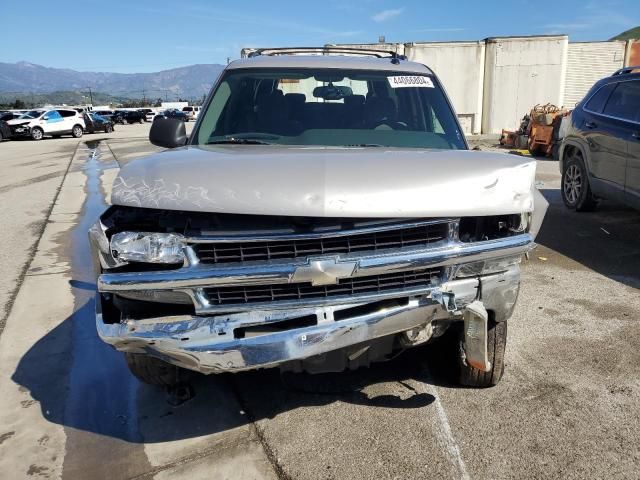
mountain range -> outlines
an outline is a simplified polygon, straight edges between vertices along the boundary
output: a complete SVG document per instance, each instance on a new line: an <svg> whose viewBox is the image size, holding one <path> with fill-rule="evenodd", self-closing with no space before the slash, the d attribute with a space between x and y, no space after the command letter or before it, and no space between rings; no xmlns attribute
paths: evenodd
<svg viewBox="0 0 640 480"><path fill-rule="evenodd" d="M22 93L40 94L58 91L87 91L90 87L92 91L125 98L160 98L174 100L178 97L185 98L200 98L207 93L224 66L217 64L198 64L150 73L83 72L70 69L53 68L22 61L15 63L0 63L0 94L5 97Z"/></svg>

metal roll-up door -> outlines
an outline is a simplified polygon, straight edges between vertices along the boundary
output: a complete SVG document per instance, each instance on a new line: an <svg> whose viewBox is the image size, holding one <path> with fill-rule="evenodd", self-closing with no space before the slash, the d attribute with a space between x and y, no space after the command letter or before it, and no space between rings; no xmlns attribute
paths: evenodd
<svg viewBox="0 0 640 480"><path fill-rule="evenodd" d="M609 76L618 69L624 67L625 42L619 41L612 41L608 42L587 42L569 43L564 98L564 107L573 108L585 95L594 83L603 78Z"/></svg>

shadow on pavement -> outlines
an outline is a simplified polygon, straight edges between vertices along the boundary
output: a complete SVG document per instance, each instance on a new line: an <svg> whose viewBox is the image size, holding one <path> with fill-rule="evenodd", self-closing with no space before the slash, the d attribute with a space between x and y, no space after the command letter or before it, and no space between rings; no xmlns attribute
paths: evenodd
<svg viewBox="0 0 640 480"><path fill-rule="evenodd" d="M173 441L227 431L261 418L272 418L283 412L302 407L321 406L337 401L376 408L415 409L430 405L435 399L431 394L417 391L411 384L413 380L421 382L428 381L422 363L430 348L416 348L390 361L356 371L316 376L297 374L284 380L277 369L211 376L197 375L192 382L194 397L181 405L171 405L168 393L162 388L141 384L129 373L122 354L100 341L94 327L94 305L92 300L82 305L74 314L44 336L22 357L11 379L30 392L31 396L40 403L43 417L69 428L115 438L134 443ZM386 382L399 382L394 388L375 387ZM88 286L81 282L74 287L84 289Z"/></svg>
<svg viewBox="0 0 640 480"><path fill-rule="evenodd" d="M595 212L577 212L567 209L562 202L560 190L540 190L550 204L545 220L537 239L538 243L585 266L607 277L632 287L640 288L640 213L629 208L605 201L601 202ZM558 259L556 263L563 265L562 259ZM541 255L540 250L532 255ZM569 264L564 266L572 268Z"/></svg>

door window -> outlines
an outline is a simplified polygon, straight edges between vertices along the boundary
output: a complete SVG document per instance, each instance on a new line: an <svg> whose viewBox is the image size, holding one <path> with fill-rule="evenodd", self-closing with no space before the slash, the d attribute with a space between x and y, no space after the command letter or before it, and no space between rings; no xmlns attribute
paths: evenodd
<svg viewBox="0 0 640 480"><path fill-rule="evenodd" d="M603 113L610 116L626 120L640 123L640 81L627 81L618 83L618 84L605 105Z"/></svg>

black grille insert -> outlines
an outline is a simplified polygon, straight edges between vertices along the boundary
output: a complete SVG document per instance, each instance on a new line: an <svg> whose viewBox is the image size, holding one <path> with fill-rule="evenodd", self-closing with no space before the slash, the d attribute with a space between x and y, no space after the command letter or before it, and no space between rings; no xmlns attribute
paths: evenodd
<svg viewBox="0 0 640 480"><path fill-rule="evenodd" d="M216 306L299 300L331 298L340 296L349 297L356 297L360 295L427 288L431 286L435 277L440 277L442 273L442 268L436 268L392 273L387 274L340 279L336 285L313 286L307 283L281 284L271 285L214 287L204 289L210 303Z"/></svg>
<svg viewBox="0 0 640 480"><path fill-rule="evenodd" d="M348 253L408 247L424 247L447 238L448 230L448 223L444 222L377 232L373 232L333 237L300 240L214 243L198 244L194 245L195 250L202 263L213 264L252 261L263 261L279 259L289 259L327 254L348 254Z"/></svg>

